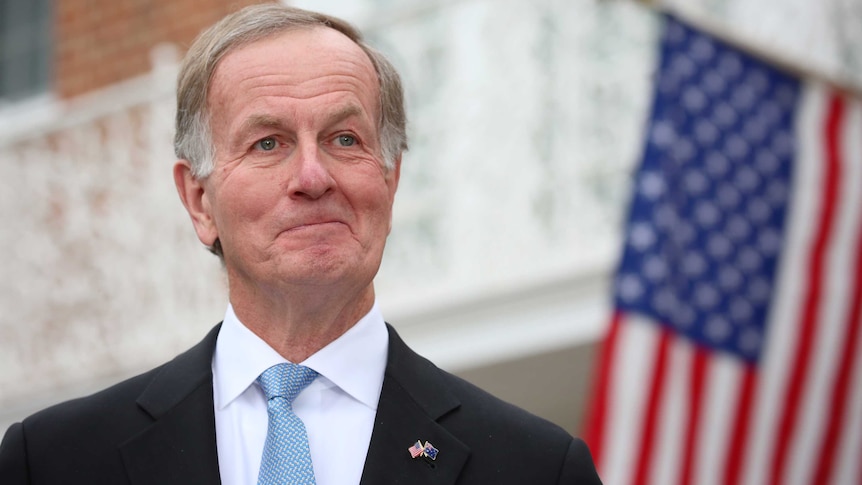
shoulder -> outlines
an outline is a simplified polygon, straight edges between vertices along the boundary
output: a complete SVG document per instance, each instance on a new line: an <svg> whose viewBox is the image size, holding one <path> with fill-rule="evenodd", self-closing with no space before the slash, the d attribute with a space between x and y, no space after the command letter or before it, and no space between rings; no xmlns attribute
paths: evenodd
<svg viewBox="0 0 862 485"><path fill-rule="evenodd" d="M436 367L433 363L410 350L392 329L390 335L390 365L387 375L397 379L413 399L419 401L447 402L446 411L437 418L437 422L468 447L471 453L464 477L472 478L465 483L549 483L600 484L588 449L585 443L557 425L502 400L461 378Z"/></svg>
<svg viewBox="0 0 862 485"><path fill-rule="evenodd" d="M6 467L25 466L20 462L24 459L31 473L57 473L85 468L89 466L107 469L119 466L118 447L151 425L161 409L158 404L181 400L186 389L201 384L209 373L209 361L212 355L211 347L218 329L217 327L199 344L165 364L111 386L94 394L60 403L39 411L9 428L0 447L0 472L7 473ZM119 467L116 472L123 473Z"/></svg>

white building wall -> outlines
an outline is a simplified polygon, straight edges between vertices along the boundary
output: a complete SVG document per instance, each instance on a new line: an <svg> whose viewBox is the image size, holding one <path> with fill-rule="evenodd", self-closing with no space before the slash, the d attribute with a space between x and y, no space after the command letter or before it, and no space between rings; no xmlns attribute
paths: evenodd
<svg viewBox="0 0 862 485"><path fill-rule="evenodd" d="M412 149L405 155L393 229L377 285L383 312L415 348L448 369L464 370L598 340L608 312L608 278L616 258L630 172L639 155L642 125L647 115L659 20L649 8L630 1L563 0L361 1L326 0L293 3L346 17L358 24L397 65L406 83ZM161 362L197 341L223 314L227 295L218 261L200 247L174 190L171 175L174 65L160 49L153 74L37 113L0 113L0 282L0 428L48 403L88 391ZM791 59L862 85L860 28L860 0L806 1L699 0L685 3L683 11L765 45Z"/></svg>

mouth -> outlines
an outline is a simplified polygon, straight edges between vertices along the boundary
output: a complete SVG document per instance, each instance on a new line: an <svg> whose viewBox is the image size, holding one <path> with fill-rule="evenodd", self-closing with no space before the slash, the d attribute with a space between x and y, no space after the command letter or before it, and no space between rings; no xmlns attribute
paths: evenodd
<svg viewBox="0 0 862 485"><path fill-rule="evenodd" d="M312 230L318 230L337 229L346 226L346 224L338 220L323 220L321 221L313 221L301 223L293 226L283 231L286 233L291 233Z"/></svg>

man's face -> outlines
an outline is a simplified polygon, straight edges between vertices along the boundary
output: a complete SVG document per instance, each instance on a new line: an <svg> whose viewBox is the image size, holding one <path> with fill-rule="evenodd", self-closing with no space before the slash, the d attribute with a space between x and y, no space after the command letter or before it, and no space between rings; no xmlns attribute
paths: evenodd
<svg viewBox="0 0 862 485"><path fill-rule="evenodd" d="M215 169L201 184L200 197L201 217L193 217L198 235L204 244L211 245L217 237L221 241L232 294L235 290L279 293L297 285L325 288L334 285L354 292L369 288L378 269L391 223L391 211L398 178L398 168L388 171L384 168L378 134L379 101L378 84L374 69L366 54L343 34L321 27L283 33L236 49L225 56L215 70L207 100L215 149Z"/></svg>

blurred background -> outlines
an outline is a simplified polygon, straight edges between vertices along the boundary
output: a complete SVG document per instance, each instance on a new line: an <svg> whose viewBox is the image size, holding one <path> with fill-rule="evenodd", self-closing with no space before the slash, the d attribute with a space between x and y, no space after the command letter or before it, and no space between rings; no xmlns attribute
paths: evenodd
<svg viewBox="0 0 862 485"><path fill-rule="evenodd" d="M699 0L655 2L616 0L324 0L284 2L340 16L356 24L397 65L406 86L411 149L404 156L393 230L376 285L383 313L412 347L439 365L578 434L590 401L595 362L613 312L613 275L621 253L633 173L641 158L653 91L665 10L813 78L862 87L862 0ZM172 183L174 87L178 59L200 30L251 0L0 0L0 397L0 429L50 403L84 394L163 362L198 341L225 314L226 284L218 260L199 245Z"/></svg>

